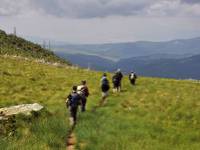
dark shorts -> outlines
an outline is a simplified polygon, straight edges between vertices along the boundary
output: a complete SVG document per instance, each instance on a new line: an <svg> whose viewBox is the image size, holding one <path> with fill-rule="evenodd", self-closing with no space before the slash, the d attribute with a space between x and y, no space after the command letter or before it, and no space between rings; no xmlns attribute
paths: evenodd
<svg viewBox="0 0 200 150"><path fill-rule="evenodd" d="M110 88L109 85L103 85L101 86L102 92L107 92L109 89Z"/></svg>
<svg viewBox="0 0 200 150"><path fill-rule="evenodd" d="M113 83L114 88L120 87L120 81L116 82Z"/></svg>

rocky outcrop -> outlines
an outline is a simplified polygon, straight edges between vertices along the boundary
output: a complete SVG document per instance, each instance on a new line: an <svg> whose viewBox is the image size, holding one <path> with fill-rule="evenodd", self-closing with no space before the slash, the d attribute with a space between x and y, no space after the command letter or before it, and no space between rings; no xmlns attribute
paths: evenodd
<svg viewBox="0 0 200 150"><path fill-rule="evenodd" d="M2 118L3 120L3 116L10 116L19 114L30 115L31 115L32 110L33 111L37 112L41 111L44 107L41 105L37 103L33 103L35 104L24 104L13 106L2 108L0 108L1 115L2 114L4 115L0 117L0 119Z"/></svg>
<svg viewBox="0 0 200 150"><path fill-rule="evenodd" d="M17 127L16 126L16 117L18 114L22 114L26 116L31 116L32 112L40 112L44 107L37 103L33 103L35 104L24 104L13 106L8 107L0 108L0 135L10 135L8 136L14 135L15 132Z"/></svg>

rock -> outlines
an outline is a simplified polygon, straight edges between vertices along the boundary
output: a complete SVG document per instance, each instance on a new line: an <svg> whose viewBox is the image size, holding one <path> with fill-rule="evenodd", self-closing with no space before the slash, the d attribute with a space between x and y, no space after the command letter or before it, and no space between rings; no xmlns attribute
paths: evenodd
<svg viewBox="0 0 200 150"><path fill-rule="evenodd" d="M30 116L31 114L31 112L40 112L44 107L38 104L39 103L35 103L33 104L24 104L13 106L8 107L0 108L0 134L1 132L3 136L4 135L11 136L15 134L16 130L16 120L15 116L19 114L23 114L27 116Z"/></svg>
<svg viewBox="0 0 200 150"><path fill-rule="evenodd" d="M41 105L37 103L33 103L35 104L24 104L13 106L2 108L0 108L0 113L1 111L3 115L6 116L10 116L19 114L30 115L31 115L32 110L33 111L37 112L41 111L44 107ZM2 117L3 119L3 116Z"/></svg>

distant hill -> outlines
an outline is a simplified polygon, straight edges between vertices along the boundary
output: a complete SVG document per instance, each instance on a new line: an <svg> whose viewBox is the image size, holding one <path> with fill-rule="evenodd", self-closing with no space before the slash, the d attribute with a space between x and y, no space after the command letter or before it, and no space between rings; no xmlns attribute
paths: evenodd
<svg viewBox="0 0 200 150"><path fill-rule="evenodd" d="M48 62L55 62L71 64L69 62L56 56L53 52L43 48L40 45L36 44L35 44L24 39L16 36L12 34L9 35L5 32L1 30L0 31L0 54L3 55L7 54L8 55L15 55L25 57L38 59L42 59Z"/></svg>
<svg viewBox="0 0 200 150"><path fill-rule="evenodd" d="M73 63L85 68L89 67L94 70L106 71L110 71L112 72L119 68L125 73L128 73L133 70L137 72L139 75L157 77L173 78L182 79L186 79L191 78L196 79L200 79L200 55L191 56L184 58L170 58L171 56L170 55L165 58L158 58L158 55L147 56L141 57L136 57L124 59L122 59L116 62L111 60L96 56L92 55L74 54L70 54L63 52L57 52L57 55L68 60Z"/></svg>
<svg viewBox="0 0 200 150"><path fill-rule="evenodd" d="M61 44L54 47L54 52L60 56L66 59L71 61L75 64L77 64L82 67L88 67L89 63L92 69L106 71L106 70L111 71L116 70L116 68L121 68L123 71L128 73L132 70L134 70L140 74L146 76L162 77L173 78L189 78L200 79L200 75L198 67L200 68L200 63L199 59L200 53L200 38L199 38L173 40L164 42L150 42L146 41L123 43L95 44L85 44L81 45L79 44L75 45L71 44Z"/></svg>
<svg viewBox="0 0 200 150"><path fill-rule="evenodd" d="M153 60L144 59L132 58L120 60L121 61L117 62L117 67L121 68L125 71L129 71L134 69L136 71L140 74L143 75L147 76L160 77L172 78L183 79L193 78L194 79L200 79L200 55L196 55L191 57L186 58L174 59L151 59Z"/></svg>
<svg viewBox="0 0 200 150"><path fill-rule="evenodd" d="M140 41L138 42L120 43L96 44L64 44L55 46L54 49L56 51L64 51L69 53L90 54L96 55L98 56L117 60L134 57L139 57L144 56L155 55L159 54L163 57L170 55L173 57L179 57L189 56L193 55L200 54L200 37L196 38L188 39L173 40L164 42L156 42Z"/></svg>
<svg viewBox="0 0 200 150"><path fill-rule="evenodd" d="M88 68L89 67L91 69L96 70L109 71L113 71L115 67L114 68L115 63L112 61L108 59L103 58L98 56L91 55L75 54L70 54L63 52L57 52L57 55L65 59L70 61L72 64L77 65L84 68Z"/></svg>

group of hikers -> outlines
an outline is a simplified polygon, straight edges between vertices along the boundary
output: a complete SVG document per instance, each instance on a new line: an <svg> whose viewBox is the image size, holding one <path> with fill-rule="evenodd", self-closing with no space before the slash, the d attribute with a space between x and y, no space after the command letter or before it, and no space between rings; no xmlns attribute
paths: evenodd
<svg viewBox="0 0 200 150"><path fill-rule="evenodd" d="M82 112L86 111L86 108L87 98L89 95L89 89L88 89L86 80L83 80L79 86L73 86L72 89L71 93L67 96L66 103L67 108L69 109L70 117L70 125L75 126L77 119L77 113L79 105L80 105L81 109ZM103 75L101 79L101 84L102 98L100 102L100 105L104 105L108 96L108 93L110 89L110 84L106 73L103 73ZM113 92L121 92L121 82L123 78L123 75L120 69L118 69L115 73L112 78L113 88ZM132 85L136 85L135 84L137 77L136 73L132 71L129 75L129 80Z"/></svg>

